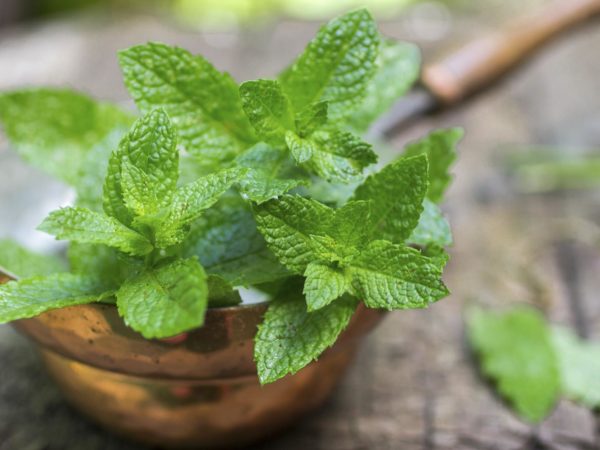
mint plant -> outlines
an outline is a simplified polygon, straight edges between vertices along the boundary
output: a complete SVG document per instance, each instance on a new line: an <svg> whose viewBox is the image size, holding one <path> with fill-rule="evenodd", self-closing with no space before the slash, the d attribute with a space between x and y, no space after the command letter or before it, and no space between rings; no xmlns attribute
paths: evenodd
<svg viewBox="0 0 600 450"><path fill-rule="evenodd" d="M21 279L0 286L0 322L29 318L52 309L94 302L114 303L125 323L148 339L167 338L202 326L207 308L232 306L241 303L238 287L250 287L269 293L272 299L256 338L255 355L260 381L266 384L301 369L333 344L348 324L360 300L368 308L395 309L424 308L449 294L440 277L448 258L443 248L452 242L450 229L438 205L450 180L449 171L462 130L441 130L407 146L405 152L384 168L375 167L379 155L361 136L373 121L413 84L419 72L419 53L413 45L382 39L368 11L358 10L335 19L323 27L298 58L274 80L252 80L240 84L202 58L183 49L159 43L140 44L118 54L126 85L141 113L137 119L113 105L99 103L80 93L53 89L24 90L0 94L0 121L13 148L32 164L73 186L77 193L76 205L52 212L38 228L68 242L68 266L52 257L35 255L9 241L0 241L0 266Z"/></svg>

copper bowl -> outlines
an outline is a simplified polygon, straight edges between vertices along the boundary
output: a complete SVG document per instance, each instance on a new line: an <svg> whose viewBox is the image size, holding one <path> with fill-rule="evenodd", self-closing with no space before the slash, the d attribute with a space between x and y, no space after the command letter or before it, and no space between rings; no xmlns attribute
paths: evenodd
<svg viewBox="0 0 600 450"><path fill-rule="evenodd" d="M171 342L147 340L127 327L111 305L92 304L51 311L35 318L16 322L15 326L39 345L46 365L69 401L95 421L109 429L134 440L166 447L226 448L245 445L275 433L318 406L326 399L351 362L360 340L381 320L382 313L360 305L349 326L335 345L314 362L296 374L261 387L258 381L253 356L253 339L268 305L264 304L208 309L205 326Z"/></svg>

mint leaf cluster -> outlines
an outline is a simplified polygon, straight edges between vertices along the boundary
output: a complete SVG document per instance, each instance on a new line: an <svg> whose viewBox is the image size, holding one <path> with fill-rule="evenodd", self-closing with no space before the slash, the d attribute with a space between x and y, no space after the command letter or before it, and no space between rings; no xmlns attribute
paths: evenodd
<svg viewBox="0 0 600 450"><path fill-rule="evenodd" d="M103 198L104 212L96 212L83 207L68 207L52 212L38 229L78 244L101 245L114 249L130 257L131 273L115 291L116 305L125 322L147 338L168 337L202 325L208 301L207 274L195 258L170 260L167 249L182 242L190 230L190 225L225 192L245 174L245 169L231 168L201 177L195 181L178 187L178 161L177 136L166 112L161 109L156 109L137 120L111 156L105 181Z"/></svg>
<svg viewBox="0 0 600 450"><path fill-rule="evenodd" d="M348 118L362 100L375 72L380 39L375 24L366 10L360 10L334 20L320 30L315 38L293 64L281 74L277 80L259 80L243 83L240 87L240 96L243 108L258 137L262 140L273 145L287 147L296 162L326 180L348 182L358 178L365 167L377 161L377 156L370 145L346 130Z"/></svg>
<svg viewBox="0 0 600 450"><path fill-rule="evenodd" d="M529 422L541 422L549 413L561 395L581 403L590 408L600 408L600 344L583 342L568 329L550 326L539 311L529 307L521 306L501 312L486 311L478 309L472 310L467 317L468 335L471 346L478 354L482 372L495 381L499 393L508 400L518 415Z"/></svg>
<svg viewBox="0 0 600 450"><path fill-rule="evenodd" d="M401 158L378 173L369 177L356 190L353 198L340 208L334 209L312 199L288 195L255 207L258 227L265 237L272 251L289 270L306 278L304 290L309 311L319 309L347 293L363 300L366 305L373 308L400 309L425 307L449 293L440 278L443 266L436 260L425 256L418 250L407 245L407 240L417 225L423 209L422 205L427 189L427 159L423 156Z"/></svg>
<svg viewBox="0 0 600 450"><path fill-rule="evenodd" d="M52 212L39 228L69 242L68 265L55 259L39 257L7 241L0 241L0 265L21 278L0 288L0 322L32 317L50 309L92 302L114 303L125 323L148 339L169 337L202 326L206 309L242 303L239 287L258 289L272 297L256 339L255 357L262 384L299 370L332 345L348 324L359 302L370 308L393 309L425 308L449 293L440 277L448 258L443 248L452 243L450 228L438 205L450 180L449 169L456 156L455 147L463 132L457 129L441 130L409 145L397 159L385 167L377 166L378 152L361 137L371 123L414 83L419 73L419 52L414 46L382 38L369 12L357 9L324 25L302 54L275 78L239 83L204 59L183 49L160 43L141 44L118 53L125 83L141 114L137 118L115 107L71 91L47 89L25 90L0 94L0 121L15 151L41 169L72 185L78 194L75 205Z"/></svg>

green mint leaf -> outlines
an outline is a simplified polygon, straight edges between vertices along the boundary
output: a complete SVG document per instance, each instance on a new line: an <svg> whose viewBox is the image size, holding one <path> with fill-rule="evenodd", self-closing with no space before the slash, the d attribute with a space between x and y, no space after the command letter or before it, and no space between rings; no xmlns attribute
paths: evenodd
<svg viewBox="0 0 600 450"><path fill-rule="evenodd" d="M339 244L332 236L310 235L311 241L311 247L316 259L320 262L338 264L350 255L358 253L358 250L352 247L346 247Z"/></svg>
<svg viewBox="0 0 600 450"><path fill-rule="evenodd" d="M368 177L356 190L353 197L354 200L371 200L371 230L373 237L399 243L403 243L411 234L417 225L423 209L423 203L428 187L427 156L421 155L416 157L406 158L401 158L385 167L379 172Z"/></svg>
<svg viewBox="0 0 600 450"><path fill-rule="evenodd" d="M103 211L108 215L115 218L124 224L132 224L133 216L129 208L125 203L121 182L123 161L124 155L129 147L127 137L126 137L119 143L119 150L112 152L109 158L106 175L103 186L103 192L102 201Z"/></svg>
<svg viewBox="0 0 600 450"><path fill-rule="evenodd" d="M429 185L427 197L434 202L438 203L442 200L444 192L452 180L452 176L448 172L450 167L456 158L456 146L464 134L463 130L459 128L451 128L447 129L434 131L424 138L408 145L405 149L404 156L412 156L424 154L427 155L429 163Z"/></svg>
<svg viewBox="0 0 600 450"><path fill-rule="evenodd" d="M143 335L146 339L171 337L201 326L204 322L204 318L208 299L208 290L205 272L200 264L194 259L178 260L168 265L145 272L132 279L127 280L116 293L119 313L124 319L126 324Z"/></svg>
<svg viewBox="0 0 600 450"><path fill-rule="evenodd" d="M79 207L67 207L52 212L37 229L53 235L58 239L64 239L82 243L101 244L116 248L131 255L145 255L152 251L152 244L143 236L125 226L114 218Z"/></svg>
<svg viewBox="0 0 600 450"><path fill-rule="evenodd" d="M418 80L421 60L419 50L415 45L403 42L398 42L384 38L381 42L376 63L376 73L368 84L364 98L357 110L349 119L349 125L354 129L360 132L365 132L369 127L380 115L388 110L396 100L405 94L414 83Z"/></svg>
<svg viewBox="0 0 600 450"><path fill-rule="evenodd" d="M104 209L107 214L118 219L128 226L132 221L132 216L150 214L171 204L177 184L179 155L177 150L175 132L165 111L158 108L138 119L129 132L120 142L118 150L111 155L108 172L104 187Z"/></svg>
<svg viewBox="0 0 600 450"><path fill-rule="evenodd" d="M328 235L333 237L339 246L347 247L362 247L366 246L369 240L369 233L371 217L371 201L349 201L340 208L334 210L334 217L327 231Z"/></svg>
<svg viewBox="0 0 600 450"><path fill-rule="evenodd" d="M316 152L316 144L310 139L306 139L301 137L294 132L288 131L285 135L285 142L291 153L296 162L300 164L309 161Z"/></svg>
<svg viewBox="0 0 600 450"><path fill-rule="evenodd" d="M76 205L90 209L97 212L102 212L104 200L103 195L104 185L108 169L109 161L114 150L118 147L121 140L130 128L128 125L116 128L100 142L89 150L81 168L78 180L75 186L76 192Z"/></svg>
<svg viewBox="0 0 600 450"><path fill-rule="evenodd" d="M363 201L348 202L344 207L334 210L313 200L292 196L283 196L279 199L268 202L255 208L258 227L272 250L282 263L294 273L303 274L307 277L305 291L311 309L317 309L338 297L347 290L364 301L367 306L374 308L396 309L423 308L447 295L448 291L440 278L444 261L441 257L431 258L424 256L417 250L385 241L370 241L371 202ZM331 278L324 282L325 275Z"/></svg>
<svg viewBox="0 0 600 450"><path fill-rule="evenodd" d="M0 323L5 323L21 319L31 318L49 310L99 301L112 295L110 288L105 281L94 277L89 277L67 273L57 273L45 276L39 276L23 279L17 282L12 281L0 286Z"/></svg>
<svg viewBox="0 0 600 450"><path fill-rule="evenodd" d="M369 242L370 203L365 201L352 201L337 209L329 209L329 221L322 220L320 226L320 235L310 235L312 242L313 251L320 261L343 263L358 254L361 248L366 246Z"/></svg>
<svg viewBox="0 0 600 450"><path fill-rule="evenodd" d="M70 90L42 88L21 90L0 94L0 121L8 138L16 152L33 165L73 186L78 186L90 150L101 142L116 129L121 129L131 123L132 118L114 105L99 103L84 95Z"/></svg>
<svg viewBox="0 0 600 450"><path fill-rule="evenodd" d="M255 208L255 212L258 228L264 236L270 248L283 264L296 274L303 274L309 263L318 261L325 262L343 262L357 254L359 248L367 245L369 237L366 232L370 218L370 203L362 201L351 202L336 210L328 207L314 200L296 196L285 195L276 200L268 202Z"/></svg>
<svg viewBox="0 0 600 450"><path fill-rule="evenodd" d="M441 273L446 265L450 259L449 255L446 252L443 247L441 247L434 245L430 245L422 249L421 253L425 256L429 258L439 269Z"/></svg>
<svg viewBox="0 0 600 450"><path fill-rule="evenodd" d="M348 262L346 272L351 279L352 293L363 300L367 307L392 310L405 309L424 308L450 294L441 279L441 269L436 261L422 255L417 250L383 241L374 241Z"/></svg>
<svg viewBox="0 0 600 450"><path fill-rule="evenodd" d="M239 89L242 103L244 110L259 137L266 142L276 145L283 144L286 131L294 129L294 117L289 100L283 92L279 83L274 80L257 80L245 82L241 84Z"/></svg>
<svg viewBox="0 0 600 450"><path fill-rule="evenodd" d="M165 218L161 220L160 224L157 228L155 237L157 247L162 248L181 242L185 236L185 228L195 220L207 209L216 203L219 198L224 193L235 183L240 181L247 173L246 169L235 168L208 175L178 189L173 197L171 205Z"/></svg>
<svg viewBox="0 0 600 450"><path fill-rule="evenodd" d="M315 311L327 306L334 300L338 299L346 292L348 285L346 277L343 270L337 269L324 264L314 263L310 263L307 268L304 274L306 278L303 293L305 294L307 307L309 312Z"/></svg>
<svg viewBox="0 0 600 450"><path fill-rule="evenodd" d="M234 286L246 286L272 282L291 275L268 248L262 235L257 231L255 219L245 204L236 201L234 205L224 206L220 205L207 211L194 227L184 243L184 256L197 256L208 273L220 276Z"/></svg>
<svg viewBox="0 0 600 450"><path fill-rule="evenodd" d="M434 246L444 247L452 244L452 236L450 227L447 221L444 217L440 208L429 199L425 199L423 206L423 211L416 227L407 241L409 243L425 246L436 245Z"/></svg>
<svg viewBox="0 0 600 450"><path fill-rule="evenodd" d="M207 161L221 161L230 159L242 150L255 142L254 134L246 116L243 112L237 85L229 74L220 72L201 56L195 56L183 49L159 43L149 43L145 45L136 46L119 53L119 59L127 88L140 109L144 113L160 106L167 111L178 131L179 141L186 151Z"/></svg>
<svg viewBox="0 0 600 450"><path fill-rule="evenodd" d="M285 297L272 302L269 306L263 322L260 326L255 341L255 348L254 355L261 384L271 383L281 378L287 374L294 374L320 356L323 351L334 344L338 337L348 324L356 308L356 301L346 296L331 304L313 312L307 312L305 303L301 295L291 295Z"/></svg>
<svg viewBox="0 0 600 450"><path fill-rule="evenodd" d="M300 177L285 151L263 143L259 143L254 146L236 158L236 164L240 167L249 169L245 177L240 182L240 191L251 200L259 204L285 193L299 186L307 184L307 180Z"/></svg>
<svg viewBox="0 0 600 450"><path fill-rule="evenodd" d="M263 235L269 247L278 258L281 263L294 273L303 274L308 264L319 259L315 251L315 245L311 236L322 234L323 224L327 224L333 216L332 210L326 206L316 201L296 196L285 195L278 199L267 202L255 207L255 216L258 228Z"/></svg>
<svg viewBox="0 0 600 450"><path fill-rule="evenodd" d="M309 186L302 190L305 192L305 196L309 197L331 206L339 206L345 204L352 196L359 182L347 183L332 183L317 177L313 177Z"/></svg>
<svg viewBox="0 0 600 450"><path fill-rule="evenodd" d="M57 272L62 272L66 271L65 260L55 256L38 254L27 249L10 239L0 239L0 268L11 273L13 275L20 278L25 278L37 275L48 275Z"/></svg>
<svg viewBox="0 0 600 450"><path fill-rule="evenodd" d="M125 160L122 162L121 179L121 183L124 205L136 216L141 216L154 214L158 212L159 206L159 197L157 196L156 187L151 178L142 170Z"/></svg>
<svg viewBox="0 0 600 450"><path fill-rule="evenodd" d="M369 165L377 162L377 156L373 151L371 145L349 132L337 130L317 130L309 137L304 139L292 133L286 133L286 142L292 154L298 163L304 163L305 167L317 175L329 181L350 182L359 178L364 168Z"/></svg>
<svg viewBox="0 0 600 450"><path fill-rule="evenodd" d="M379 35L374 21L368 11L361 9L334 19L322 28L299 57L280 77L281 84L291 100L294 110L299 111L316 101L329 101L329 118L335 120L349 115L364 96L366 88L374 73L379 43Z"/></svg>
<svg viewBox="0 0 600 450"><path fill-rule="evenodd" d="M328 118L328 101L321 101L309 105L305 108L297 113L295 121L296 129L300 137L306 137L310 135L318 129L323 127L326 123Z"/></svg>
<svg viewBox="0 0 600 450"><path fill-rule="evenodd" d="M225 307L239 305L242 301L239 292L233 288L229 282L223 278L217 275L208 275L207 282L209 295L208 298L208 303L209 307Z"/></svg>
<svg viewBox="0 0 600 450"><path fill-rule="evenodd" d="M600 344L583 341L567 329L557 327L552 330L552 343L558 359L561 377L561 391L571 399L593 409L600 408Z"/></svg>
<svg viewBox="0 0 600 450"><path fill-rule="evenodd" d="M106 245L92 244L84 244L71 241L67 253L71 272L83 275L92 275L106 280L118 286L133 273L141 268L134 263L133 258L125 256L117 250Z"/></svg>
<svg viewBox="0 0 600 450"><path fill-rule="evenodd" d="M482 372L495 381L499 392L507 399L522 418L531 422L540 422L550 411L558 397L560 386L559 366L552 344L551 335L543 317L534 309L521 307L504 313L487 312L482 310L474 310L467 316L468 335L470 343L479 356Z"/></svg>

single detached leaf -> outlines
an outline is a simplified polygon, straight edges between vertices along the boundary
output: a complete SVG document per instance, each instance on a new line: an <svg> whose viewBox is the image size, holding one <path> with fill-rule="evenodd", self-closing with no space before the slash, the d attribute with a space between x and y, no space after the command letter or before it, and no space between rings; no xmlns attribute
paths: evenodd
<svg viewBox="0 0 600 450"><path fill-rule="evenodd" d="M231 206L225 206L219 205L207 211L194 227L184 243L184 257L197 256L208 273L220 276L234 286L244 286L255 285L275 281L290 275L268 248L264 238L257 230L254 217L245 204L240 201Z"/></svg>
<svg viewBox="0 0 600 450"><path fill-rule="evenodd" d="M265 141L276 145L284 143L285 131L294 129L294 116L289 101L278 82L274 80L255 80L242 83L239 89L243 107L245 112L256 131L258 137Z"/></svg>
<svg viewBox="0 0 600 450"><path fill-rule="evenodd" d="M297 196L284 195L281 198L264 203L255 208L255 216L258 228L263 235L269 247L282 263L294 273L303 274L308 264L318 259L311 236L321 234L323 228L333 217L332 210L319 202Z"/></svg>
<svg viewBox="0 0 600 450"><path fill-rule="evenodd" d="M421 59L419 50L415 45L403 42L398 42L388 39L381 40L376 66L376 73L368 84L365 97L355 113L349 119L349 123L352 128L363 133L380 115L388 110L397 99L404 95L417 80L419 76Z"/></svg>
<svg viewBox="0 0 600 450"><path fill-rule="evenodd" d="M593 409L600 408L600 344L593 342L586 342L581 340L569 330L557 327L552 330L552 343L556 353L560 370L562 392L571 399L581 403L586 406Z"/></svg>
<svg viewBox="0 0 600 450"><path fill-rule="evenodd" d="M374 21L368 11L361 9L334 19L322 28L295 62L280 77L283 88L290 98L294 109L298 112L314 102L329 101L329 118L335 120L349 115L364 96L366 88L374 73L379 43L379 35Z"/></svg>
<svg viewBox="0 0 600 450"><path fill-rule="evenodd" d="M325 350L334 344L341 332L346 328L356 307L356 300L346 296L331 304L311 313L307 312L305 302L301 295L289 295L271 303L263 321L256 336L254 356L257 366L259 378L262 384L270 383L288 374L294 374L314 360Z"/></svg>
<svg viewBox="0 0 600 450"><path fill-rule="evenodd" d="M126 225L130 225L134 215L151 214L171 204L177 184L179 156L176 145L176 137L169 118L163 109L157 109L138 119L129 132L121 141L118 149L111 156L104 186L104 209L107 214L118 219Z"/></svg>
<svg viewBox="0 0 600 450"><path fill-rule="evenodd" d="M450 128L452 129L438 130L433 132L424 138L408 145L405 149L404 156L413 156L423 154L427 155L429 163L429 185L427 197L434 202L438 203L442 200L444 192L450 183L452 178L448 171L450 167L456 158L456 146L464 134L463 130L459 128Z"/></svg>
<svg viewBox="0 0 600 450"><path fill-rule="evenodd" d="M56 273L45 276L39 276L23 279L17 282L12 281L0 286L0 323L5 323L21 319L31 318L49 310L99 301L112 295L111 287L105 281L98 278L67 273Z"/></svg>
<svg viewBox="0 0 600 450"><path fill-rule="evenodd" d="M208 290L205 272L199 263L193 259L177 261L162 267L145 272L134 278L126 281L117 292L117 304L119 313L130 327L139 332L147 339L156 338L167 338L201 326L203 323L208 300Z"/></svg>
<svg viewBox="0 0 600 450"><path fill-rule="evenodd" d="M377 162L377 155L372 151L372 146L351 133L337 130L320 130L315 132L309 137L305 139L291 133L286 134L286 142L292 154L299 164L305 162L305 167L317 175L329 181L348 182L358 179L364 168L373 163Z"/></svg>
<svg viewBox="0 0 600 450"><path fill-rule="evenodd" d="M436 261L422 255L417 250L383 241L375 241L348 262L346 271L351 280L353 294L364 301L365 305L372 308L380 308L389 310L422 308L450 294L441 279L441 268Z"/></svg>
<svg viewBox="0 0 600 450"><path fill-rule="evenodd" d="M73 186L77 186L83 174L83 169L90 150L101 142L116 129L121 129L131 123L131 117L113 105L97 102L85 95L70 90L42 88L43 89L27 89L0 94L0 121L8 138L16 152L33 165Z"/></svg>
<svg viewBox="0 0 600 450"><path fill-rule="evenodd" d="M308 183L306 179L301 178L286 152L264 143L259 143L254 146L236 158L236 164L240 167L249 169L246 175L240 182L240 191L251 200L259 204L285 193L297 187Z"/></svg>
<svg viewBox="0 0 600 450"><path fill-rule="evenodd" d="M368 177L356 190L353 197L354 200L371 200L371 233L374 238L388 240L393 242L402 243L408 238L417 225L423 209L423 203L427 190L428 185L427 158L423 155L399 159L385 167L379 172Z"/></svg>
<svg viewBox="0 0 600 450"><path fill-rule="evenodd" d="M328 118L328 101L321 101L309 105L305 108L297 113L296 116L295 122L297 133L300 137L306 137L310 135L318 129L323 127L326 123Z"/></svg>
<svg viewBox="0 0 600 450"><path fill-rule="evenodd" d="M52 212L37 229L53 235L58 239L64 239L82 243L101 244L116 248L131 255L144 255L152 251L152 244L142 235L126 227L114 218L79 207L67 207Z"/></svg>
<svg viewBox="0 0 600 450"><path fill-rule="evenodd" d="M307 268L304 274L306 278L303 292L306 297L307 308L309 312L318 310L326 306L343 295L346 291L348 284L343 270L337 269L324 264L314 263L310 263Z"/></svg>
<svg viewBox="0 0 600 450"><path fill-rule="evenodd" d="M119 59L127 88L140 109L145 112L161 106L166 110L178 130L180 144L190 153L206 160L219 161L230 159L255 141L254 133L242 108L237 85L229 74L220 72L201 56L195 56L183 49L159 43L148 43L120 52Z"/></svg>
<svg viewBox="0 0 600 450"><path fill-rule="evenodd" d="M155 238L157 247L162 248L181 242L184 236L183 228L198 218L207 209L217 202L220 196L224 193L235 183L241 180L248 170L235 168L208 175L178 189L174 196L166 217L157 229Z"/></svg>
<svg viewBox="0 0 600 450"><path fill-rule="evenodd" d="M444 247L452 244L452 236L449 224L444 217L440 208L429 199L425 199L423 206L423 210L416 228L406 242L423 246L436 245L434 246Z"/></svg>
<svg viewBox="0 0 600 450"><path fill-rule="evenodd" d="M559 365L553 348L550 332L543 317L536 311L530 308L518 308L507 312L498 313L475 310L468 315L468 335L471 345L479 355L482 372L496 382L498 390L511 404L520 416L529 422L539 422L547 415L557 400L560 387Z"/></svg>
<svg viewBox="0 0 600 450"><path fill-rule="evenodd" d="M0 239L0 268L1 268L20 278L25 278L37 275L48 275L57 272L62 272L66 271L66 265L64 260L56 256L38 254L27 249L10 239Z"/></svg>

